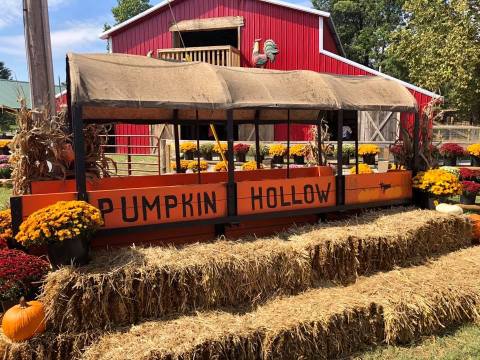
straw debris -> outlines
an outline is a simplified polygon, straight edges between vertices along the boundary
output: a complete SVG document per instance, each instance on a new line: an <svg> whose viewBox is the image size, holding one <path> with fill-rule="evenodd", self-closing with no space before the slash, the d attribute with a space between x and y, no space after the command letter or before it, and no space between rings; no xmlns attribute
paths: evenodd
<svg viewBox="0 0 480 360"><path fill-rule="evenodd" d="M65 268L50 274L45 282L42 299L46 306L49 328L56 332L83 332L93 329L109 329L122 325L132 324L147 318L157 319L224 307L243 307L248 311L275 296L297 294L313 287L331 286L338 283L347 284L355 281L358 276L423 262L429 257L469 246L471 241L471 227L466 218L440 215L429 211L399 211L398 209L367 214L345 222L293 229L288 233L273 238L233 242L221 241L209 244L198 244L181 248L136 248L112 250L96 253L91 264L81 269Z"/></svg>
<svg viewBox="0 0 480 360"><path fill-rule="evenodd" d="M480 301L480 248L476 247L448 255L426 265L384 273L361 279L355 284L345 287L311 290L297 296L275 299L260 307L256 311L242 315L225 312L210 312L163 322L151 321L104 336L84 353L84 359L119 359L206 359L215 358L248 359L284 359L313 358L328 359L347 356L365 347L384 342L391 344L408 342L424 335L436 333L448 326L464 322L478 320Z"/></svg>

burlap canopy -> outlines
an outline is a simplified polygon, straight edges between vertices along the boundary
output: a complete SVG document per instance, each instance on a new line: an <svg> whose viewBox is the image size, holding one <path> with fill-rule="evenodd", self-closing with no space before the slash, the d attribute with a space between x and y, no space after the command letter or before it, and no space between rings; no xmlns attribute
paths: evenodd
<svg viewBox="0 0 480 360"><path fill-rule="evenodd" d="M292 121L315 120L319 110L350 110L411 112L417 109L417 102L407 89L395 81L373 76L339 76L301 70L291 71L279 71L248 68L222 67L200 62L175 63L146 57L120 54L68 54L70 73L72 104L82 105L82 117L87 120L150 120L156 122L171 121L173 116L180 120L195 120L197 116L201 120L225 120L226 110L234 109L234 120L252 120L256 117L262 120L284 120L289 109Z"/></svg>

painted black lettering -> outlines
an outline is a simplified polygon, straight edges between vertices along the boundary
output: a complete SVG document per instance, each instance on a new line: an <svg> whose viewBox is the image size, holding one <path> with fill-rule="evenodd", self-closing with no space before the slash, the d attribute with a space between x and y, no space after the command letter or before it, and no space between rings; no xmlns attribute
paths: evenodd
<svg viewBox="0 0 480 360"><path fill-rule="evenodd" d="M183 217L187 217L188 216L192 217L194 214L193 206L192 204L193 198L193 194L191 193L189 194L188 195L188 200L186 194L182 194L182 203ZM187 215L187 207L188 207L190 214L191 215Z"/></svg>
<svg viewBox="0 0 480 360"><path fill-rule="evenodd" d="M126 197L121 197L122 218L123 222L134 222L138 221L138 203L137 196L132 196L132 202L133 216L129 217L127 213L128 211L127 202Z"/></svg>
<svg viewBox="0 0 480 360"><path fill-rule="evenodd" d="M165 198L165 203L166 217L169 218L170 218L170 211L178 206L178 201L176 196L174 195L166 195Z"/></svg>
<svg viewBox="0 0 480 360"><path fill-rule="evenodd" d="M280 190L280 203L282 207L284 207L291 206L291 202L285 201L283 185L282 187L281 185Z"/></svg>
<svg viewBox="0 0 480 360"><path fill-rule="evenodd" d="M142 204L143 220L147 222L148 216L148 211L152 211L156 209L156 213L157 219L161 219L160 201L160 197L158 196L155 197L152 203L150 203L148 199L144 196L142 196Z"/></svg>
<svg viewBox="0 0 480 360"><path fill-rule="evenodd" d="M257 200L259 204L259 209L263 209L263 204L262 189L260 186L258 189L259 192L257 196L255 193L255 188L253 187L251 187L251 204L252 210L256 210L255 203Z"/></svg>
<svg viewBox="0 0 480 360"><path fill-rule="evenodd" d="M304 186L304 197L305 203L310 204L314 202L315 200L314 189L312 185L308 184Z"/></svg>
<svg viewBox="0 0 480 360"><path fill-rule="evenodd" d="M291 186L292 196L292 202L294 205L298 205L303 203L302 200L296 198L296 189L294 185Z"/></svg>
<svg viewBox="0 0 480 360"><path fill-rule="evenodd" d="M202 202L201 195L200 193L197 193L197 201L198 215L201 216L203 212L202 206Z"/></svg>
<svg viewBox="0 0 480 360"><path fill-rule="evenodd" d="M114 211L113 203L112 199L108 198L103 198L98 200L98 208L100 211L103 219L104 217L105 219L105 215Z"/></svg>
<svg viewBox="0 0 480 360"><path fill-rule="evenodd" d="M212 192L212 196L211 199L208 193L204 193L205 215L209 213L209 209L211 209L212 213L215 214L216 214L217 209L216 204L216 193L214 192Z"/></svg>
<svg viewBox="0 0 480 360"><path fill-rule="evenodd" d="M268 187L266 191L267 203L267 207L270 208L276 208L277 206L277 192L276 188L272 187Z"/></svg>
<svg viewBox="0 0 480 360"><path fill-rule="evenodd" d="M315 184L317 195L320 203L327 202L328 202L329 192L330 194L331 183L328 183L327 189L326 191L320 190L318 184Z"/></svg>

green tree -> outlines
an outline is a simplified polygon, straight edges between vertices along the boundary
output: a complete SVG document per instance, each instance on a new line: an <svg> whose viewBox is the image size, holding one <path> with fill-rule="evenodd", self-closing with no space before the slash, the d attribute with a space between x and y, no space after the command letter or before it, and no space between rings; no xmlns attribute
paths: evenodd
<svg viewBox="0 0 480 360"><path fill-rule="evenodd" d="M315 8L325 11L330 12L336 26L341 41L343 45L348 58L355 61L378 70L391 70L398 72L402 71L395 63L395 59L387 58L386 50L390 43L390 34L403 23L404 17L402 7L405 0L312 0L312 3ZM394 76L399 76L399 73L393 73Z"/></svg>
<svg viewBox="0 0 480 360"><path fill-rule="evenodd" d="M11 70L5 66L4 62L1 62L0 60L0 79L4 79L9 80L11 79Z"/></svg>
<svg viewBox="0 0 480 360"><path fill-rule="evenodd" d="M478 11L480 7L480 0L406 0L404 8L407 14L406 25L396 30L392 35L393 43L388 49L388 54L393 58L399 59L408 70L408 75L412 82L418 85L438 92L445 96L446 106L458 109L465 118L478 121L480 113L480 17Z"/></svg>
<svg viewBox="0 0 480 360"><path fill-rule="evenodd" d="M125 21L150 8L151 6L149 0L117 0L117 6L112 8L112 12L117 24Z"/></svg>

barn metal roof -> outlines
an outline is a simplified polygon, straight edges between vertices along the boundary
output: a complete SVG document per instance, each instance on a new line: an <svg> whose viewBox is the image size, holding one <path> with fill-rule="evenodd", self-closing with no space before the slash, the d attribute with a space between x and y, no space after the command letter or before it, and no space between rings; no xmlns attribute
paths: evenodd
<svg viewBox="0 0 480 360"><path fill-rule="evenodd" d="M24 81L10 80L0 79L0 106L5 107L12 109L17 109L20 107L20 103L19 99L24 98L29 109L31 107L30 90L30 86L29 82ZM64 87L55 86L55 93L58 93L64 90Z"/></svg>

